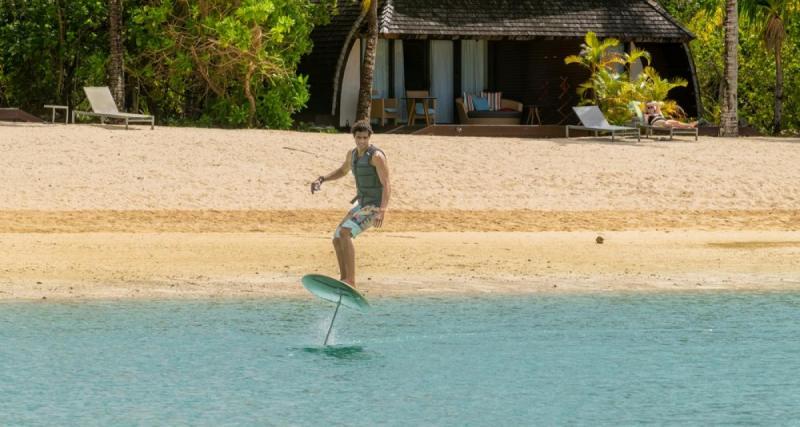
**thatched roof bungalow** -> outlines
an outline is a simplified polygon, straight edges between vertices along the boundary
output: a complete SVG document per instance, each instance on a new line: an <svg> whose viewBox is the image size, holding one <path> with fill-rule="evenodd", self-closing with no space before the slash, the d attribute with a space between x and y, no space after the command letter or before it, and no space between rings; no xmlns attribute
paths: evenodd
<svg viewBox="0 0 800 427"><path fill-rule="evenodd" d="M682 77L689 82L689 87L676 89L670 95L691 115L697 115L700 106L694 67L688 43L695 36L673 19L655 0L382 0L379 4L379 28L380 38L375 75L375 91L386 97L402 97L406 90L428 90L440 100L437 121L447 123L459 120L454 111L454 100L464 92L486 90L503 92L503 97L538 106L544 123L561 124L574 122L570 107L579 102L575 88L588 78L588 72L575 65L564 65L564 57L578 53L585 34L590 30L602 37L613 37L621 40L626 51L638 46L651 53L654 67L664 77ZM316 28L312 34L315 49L301 63L300 72L309 76L311 100L299 119L344 126L353 121L359 81L359 66L363 51L364 24L356 34L351 31L359 16L359 6L347 0L340 0L339 13L329 25Z"/></svg>

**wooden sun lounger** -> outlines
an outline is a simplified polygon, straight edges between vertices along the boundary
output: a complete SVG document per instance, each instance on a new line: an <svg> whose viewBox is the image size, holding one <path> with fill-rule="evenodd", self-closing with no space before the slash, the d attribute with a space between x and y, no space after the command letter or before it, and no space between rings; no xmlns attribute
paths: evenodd
<svg viewBox="0 0 800 427"><path fill-rule="evenodd" d="M125 121L125 128L128 129L129 123L151 123L151 130L154 129L154 116L148 115L119 112L108 87L83 87L92 108L93 112L77 111L72 111L72 121L75 122L76 115L81 115L95 117L100 117L101 123L105 123L105 118L120 119Z"/></svg>

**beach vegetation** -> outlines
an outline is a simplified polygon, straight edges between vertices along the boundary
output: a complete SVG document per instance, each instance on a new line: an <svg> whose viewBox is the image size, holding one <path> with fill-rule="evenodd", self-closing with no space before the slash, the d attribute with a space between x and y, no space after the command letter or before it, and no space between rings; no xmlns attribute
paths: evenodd
<svg viewBox="0 0 800 427"><path fill-rule="evenodd" d="M741 18L738 23L738 38L737 109L740 124L749 125L761 132L783 135L800 134L800 23L797 17L800 12L800 0L760 1L738 0ZM721 119L725 80L725 32L718 30L725 25L725 2L721 0L665 0L661 3L697 37L689 43L695 63L704 118L713 123L719 123ZM782 35L775 24L782 24L785 35L782 44L768 44L766 38ZM775 17L780 17L781 23L775 22Z"/></svg>
<svg viewBox="0 0 800 427"><path fill-rule="evenodd" d="M620 124L629 123L633 116L628 104L636 102L660 101L664 113L672 117L684 118L685 114L675 101L668 99L669 92L674 88L687 86L686 80L678 78L674 79L663 79L650 65L651 57L649 53L640 49L633 49L629 54L616 49L621 43L615 38L600 39L591 31L586 35L579 54L566 57L565 64L576 64L587 69L590 74L589 79L578 86L577 92L581 97L581 105L597 105L611 123ZM638 74L631 77L633 64L640 62L646 64Z"/></svg>
<svg viewBox="0 0 800 427"><path fill-rule="evenodd" d="M0 82L6 102L36 112L45 104L58 103L74 107L84 102L83 86L113 86L125 91L117 99L127 111L154 113L161 123L238 127L289 128L292 124L292 114L304 106L309 97L307 77L297 74L299 59L312 49L310 34L314 26L328 22L332 12L333 0L244 0L235 2L212 0L199 2L184 0L127 0L123 11L119 0L11 0L0 2L0 63L4 69ZM122 75L124 81L113 84Z"/></svg>
<svg viewBox="0 0 800 427"><path fill-rule="evenodd" d="M289 128L292 123L292 114L304 106L309 97L306 77L295 73L300 58L312 49L310 33L319 16L314 10L317 6L308 1L284 0L246 0L238 2L213 0L197 3L178 1L149 1L133 9L131 20L135 24L130 33L137 44L131 59L137 72L131 76L135 86L149 94L148 100L171 115L187 117L210 124L234 127L260 127Z"/></svg>
<svg viewBox="0 0 800 427"><path fill-rule="evenodd" d="M106 24L108 13L106 1L97 0L15 0L0 2L0 66L3 70L1 79L3 102L7 105L35 111L44 104L59 103L72 106L78 104L80 88L90 82L104 83L105 79L105 63L108 56L108 42Z"/></svg>
<svg viewBox="0 0 800 427"><path fill-rule="evenodd" d="M775 76L772 130L772 134L780 134L782 125L783 95L783 56L784 44L787 38L786 26L794 19L794 15L800 12L800 3L796 0L740 0L742 17L753 25L754 33L760 35L763 47L768 53L774 57Z"/></svg>

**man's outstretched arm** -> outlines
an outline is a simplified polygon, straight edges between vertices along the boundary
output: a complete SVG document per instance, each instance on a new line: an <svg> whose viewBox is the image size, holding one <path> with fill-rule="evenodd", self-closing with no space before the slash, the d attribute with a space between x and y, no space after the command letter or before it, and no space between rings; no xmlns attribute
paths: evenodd
<svg viewBox="0 0 800 427"><path fill-rule="evenodd" d="M351 151L348 151L346 158L343 164L338 168L327 175L323 175L319 177L311 183L311 192L313 195L316 191L320 191L321 184L326 181L330 181L338 179L346 175L350 170L350 165Z"/></svg>

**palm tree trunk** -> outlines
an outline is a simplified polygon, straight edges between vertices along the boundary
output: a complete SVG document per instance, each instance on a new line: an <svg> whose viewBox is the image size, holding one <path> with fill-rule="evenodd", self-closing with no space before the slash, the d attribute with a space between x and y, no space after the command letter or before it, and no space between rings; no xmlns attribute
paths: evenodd
<svg viewBox="0 0 800 427"><path fill-rule="evenodd" d="M57 82L55 100L62 102L64 98L62 95L64 91L64 79L65 69L64 52L66 51L65 28L64 15L65 9L62 1L58 0L55 5L56 9L58 24L58 39L56 60L57 68Z"/></svg>
<svg viewBox="0 0 800 427"><path fill-rule="evenodd" d="M368 22L368 33L363 61L361 69L360 85L356 116L356 121L367 120L368 122L370 116L372 96L372 89L374 74L375 62L378 40L377 6L378 0L371 0L367 16Z"/></svg>
<svg viewBox="0 0 800 427"><path fill-rule="evenodd" d="M110 44L109 82L112 95L119 109L124 111L125 99L124 74L124 53L122 41L122 0L109 0L109 22Z"/></svg>
<svg viewBox="0 0 800 427"><path fill-rule="evenodd" d="M782 112L783 90L783 76L781 50L779 46L775 51L776 71L776 77L775 94L774 107L773 130L773 134L777 135L781 133Z"/></svg>
<svg viewBox="0 0 800 427"><path fill-rule="evenodd" d="M722 101L722 107L720 129L720 136L738 136L738 52L738 21L737 0L726 0L725 29L725 52L724 77L723 84L725 89Z"/></svg>
<svg viewBox="0 0 800 427"><path fill-rule="evenodd" d="M353 39L358 32L368 11L362 9L350 30L346 38L338 57L334 75L333 78L333 93L331 109L331 115L335 116L337 112L340 82L341 82L341 75L344 71L344 63L350 51L350 47L353 43Z"/></svg>

